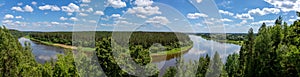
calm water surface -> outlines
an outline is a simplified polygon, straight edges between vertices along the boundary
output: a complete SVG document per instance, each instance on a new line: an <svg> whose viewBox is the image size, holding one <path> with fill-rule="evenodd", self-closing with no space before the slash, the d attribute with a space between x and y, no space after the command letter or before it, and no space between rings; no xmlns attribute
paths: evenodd
<svg viewBox="0 0 300 77"><path fill-rule="evenodd" d="M240 49L241 46L233 44L226 43L222 43L210 40L203 39L202 37L193 35L189 35L190 39L192 40L194 44L192 48L188 51L190 52L185 53L182 55L185 62L196 61L202 56L206 56L207 53L209 56L213 56L216 51L220 54L220 58L221 57L223 62L225 62L226 59L229 54L238 53ZM161 74L163 74L167 68L171 66L175 66L177 57L176 59L176 57L169 60L158 62L153 62L159 67L157 68L161 68L160 73Z"/></svg>
<svg viewBox="0 0 300 77"><path fill-rule="evenodd" d="M18 39L22 46L24 46L25 41L26 42L29 42L31 45L33 55L34 54L36 61L40 63L44 63L46 61L50 61L52 58L53 60L57 59L57 56L55 55L59 54L63 54L64 49L62 48L51 46L44 45L30 40L31 39L24 38L20 38Z"/></svg>

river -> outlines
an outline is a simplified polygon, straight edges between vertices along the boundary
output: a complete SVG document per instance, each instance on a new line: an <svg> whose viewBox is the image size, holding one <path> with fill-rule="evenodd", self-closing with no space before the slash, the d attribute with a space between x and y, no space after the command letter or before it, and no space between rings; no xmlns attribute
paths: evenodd
<svg viewBox="0 0 300 77"><path fill-rule="evenodd" d="M44 45L30 40L31 39L23 38L24 37L18 39L22 46L24 46L25 41L26 42L29 42L31 45L32 52L35 57L36 61L40 63L45 63L46 61L50 61L51 59L56 60L57 58L57 54L62 54L64 53L64 49L62 48L51 46Z"/></svg>
<svg viewBox="0 0 300 77"><path fill-rule="evenodd" d="M240 49L240 46L238 45L226 43L222 43L210 40L203 39L202 37L193 35L189 35L190 39L192 40L194 44L192 48L186 53L182 54L184 61L189 62L187 61L192 61L196 60L196 62L199 58L199 57L208 55L211 56L216 52L214 51L218 51L223 62L225 62L226 58L229 54L236 53L234 52L238 53ZM56 60L55 59L58 57L55 55L59 54L63 54L64 49L62 48L44 45L30 40L25 38L20 38L19 41L24 47L24 42L28 42L31 43L32 52L35 56L36 61L40 62L38 63L43 63L52 59ZM161 72L162 74L165 70L167 68L176 64L176 59L177 59L176 57L168 60L157 62L153 62L159 67L157 68L161 68Z"/></svg>

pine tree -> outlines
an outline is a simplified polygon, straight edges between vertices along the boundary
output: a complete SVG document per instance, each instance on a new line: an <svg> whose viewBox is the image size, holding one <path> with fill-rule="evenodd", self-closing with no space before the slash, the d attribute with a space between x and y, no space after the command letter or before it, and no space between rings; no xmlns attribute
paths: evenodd
<svg viewBox="0 0 300 77"><path fill-rule="evenodd" d="M217 77L221 76L221 75L223 68L223 64L221 60L220 56L218 52L215 52L214 56L212 61L210 62L208 74L207 72L206 76L209 77Z"/></svg>
<svg viewBox="0 0 300 77"><path fill-rule="evenodd" d="M227 71L229 77L239 77L239 68L240 70L239 65L239 58L238 60L239 56L237 53L232 53L234 54L230 54L227 59L225 66L225 70Z"/></svg>

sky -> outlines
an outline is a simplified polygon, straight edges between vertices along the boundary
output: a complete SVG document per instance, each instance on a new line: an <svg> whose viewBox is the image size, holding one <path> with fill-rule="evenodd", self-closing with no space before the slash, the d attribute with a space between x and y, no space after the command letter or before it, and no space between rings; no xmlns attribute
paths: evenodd
<svg viewBox="0 0 300 77"><path fill-rule="evenodd" d="M8 28L23 31L97 31L165 31L178 32L211 33L215 32L220 33L246 33L252 27L255 33L264 21L269 26L274 25L275 19L282 16L284 22L291 24L296 20L300 18L296 16L296 11L300 11L300 0L0 0L0 24L4 25Z"/></svg>

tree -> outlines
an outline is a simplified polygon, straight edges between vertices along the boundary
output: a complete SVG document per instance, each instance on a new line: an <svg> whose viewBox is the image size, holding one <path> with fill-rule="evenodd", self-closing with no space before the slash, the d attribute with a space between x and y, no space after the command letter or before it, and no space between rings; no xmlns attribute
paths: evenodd
<svg viewBox="0 0 300 77"><path fill-rule="evenodd" d="M177 72L176 68L172 66L168 68L166 72L163 76L164 77L175 77L175 76Z"/></svg>
<svg viewBox="0 0 300 77"><path fill-rule="evenodd" d="M300 12L298 11L296 12L298 17L300 17Z"/></svg>
<svg viewBox="0 0 300 77"><path fill-rule="evenodd" d="M240 70L239 65L239 58L238 60L239 56L237 53L234 53L232 54L227 57L226 65L225 63L225 69L227 72L229 77L239 77L239 68Z"/></svg>
<svg viewBox="0 0 300 77"><path fill-rule="evenodd" d="M205 77L206 74L209 66L210 60L210 58L207 53L206 57L200 57L198 62L198 66L196 76L199 77Z"/></svg>
<svg viewBox="0 0 300 77"><path fill-rule="evenodd" d="M2 27L4 28L0 27L0 56L0 75L3 77L7 77L26 76L30 76L28 75L35 76L39 74L38 72L40 71L34 71L37 70L36 65L37 65L34 61L34 59L31 53L31 51L27 43L26 48L23 48L16 38L12 35L10 33L8 29L7 30L5 26Z"/></svg>
<svg viewBox="0 0 300 77"><path fill-rule="evenodd" d="M209 68L209 70L207 74L205 75L208 77L217 77L221 76L221 75L223 68L223 64L220 57L218 52L215 52L213 59L210 63Z"/></svg>
<svg viewBox="0 0 300 77"><path fill-rule="evenodd" d="M279 16L277 20L276 18L275 25L282 25L282 16Z"/></svg>

